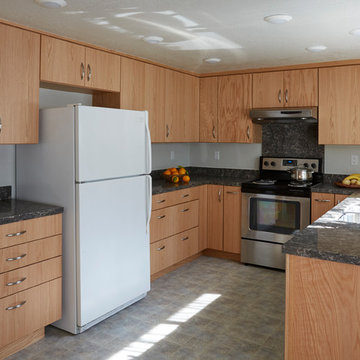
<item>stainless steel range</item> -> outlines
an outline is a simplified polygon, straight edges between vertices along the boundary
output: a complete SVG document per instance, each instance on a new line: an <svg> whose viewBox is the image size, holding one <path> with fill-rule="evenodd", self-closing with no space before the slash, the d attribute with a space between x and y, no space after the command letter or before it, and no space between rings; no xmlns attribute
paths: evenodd
<svg viewBox="0 0 360 360"><path fill-rule="evenodd" d="M242 184L242 228L241 259L243 263L253 264L280 269L285 269L285 256L281 250L282 245L291 238L294 231L305 228L310 222L310 210L311 186L321 181L322 169L321 159L274 158L260 157L260 179ZM291 179L290 170L296 168L312 169L313 173L312 179L305 181L295 181Z"/></svg>

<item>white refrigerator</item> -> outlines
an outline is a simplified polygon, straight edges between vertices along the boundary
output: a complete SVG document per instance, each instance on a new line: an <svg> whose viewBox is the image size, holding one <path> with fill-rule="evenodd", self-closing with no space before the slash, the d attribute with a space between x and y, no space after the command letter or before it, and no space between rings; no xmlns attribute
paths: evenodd
<svg viewBox="0 0 360 360"><path fill-rule="evenodd" d="M79 333L118 311L144 297L150 289L149 228L151 210L151 142L146 111L133 111L76 105L63 108L47 109L40 111L40 144L16 146L16 198L56 204L64 207L63 222L63 306L62 319L53 325L75 334Z"/></svg>

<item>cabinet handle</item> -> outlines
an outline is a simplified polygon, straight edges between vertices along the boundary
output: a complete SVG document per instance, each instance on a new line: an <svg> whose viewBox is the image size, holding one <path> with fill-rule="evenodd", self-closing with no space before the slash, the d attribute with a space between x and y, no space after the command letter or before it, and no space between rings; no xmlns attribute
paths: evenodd
<svg viewBox="0 0 360 360"><path fill-rule="evenodd" d="M332 200L326 199L315 199L315 201L320 202L322 202L327 203L331 201Z"/></svg>
<svg viewBox="0 0 360 360"><path fill-rule="evenodd" d="M7 307L5 310L12 310L17 309L23 306L26 302L27 301L22 301L22 302L14 306Z"/></svg>
<svg viewBox="0 0 360 360"><path fill-rule="evenodd" d="M90 64L88 64L87 67L87 80L90 81L92 76L92 72Z"/></svg>
<svg viewBox="0 0 360 360"><path fill-rule="evenodd" d="M12 258L7 258L6 261L14 261L19 260L25 257L27 255L25 254Z"/></svg>
<svg viewBox="0 0 360 360"><path fill-rule="evenodd" d="M1 134L2 126L2 120L0 116L0 132Z"/></svg>
<svg viewBox="0 0 360 360"><path fill-rule="evenodd" d="M288 89L286 89L285 92L285 102L288 103Z"/></svg>
<svg viewBox="0 0 360 360"><path fill-rule="evenodd" d="M188 240L190 238L187 236L183 238L180 239L183 241Z"/></svg>
<svg viewBox="0 0 360 360"><path fill-rule="evenodd" d="M165 249L165 245L163 245L163 246L156 249L157 251L161 251L161 250Z"/></svg>
<svg viewBox="0 0 360 360"><path fill-rule="evenodd" d="M219 190L218 195L218 201L221 202L221 190Z"/></svg>
<svg viewBox="0 0 360 360"><path fill-rule="evenodd" d="M227 191L227 194L239 194L239 192L237 191Z"/></svg>
<svg viewBox="0 0 360 360"><path fill-rule="evenodd" d="M282 101L281 90L281 88L278 93L278 100L280 104Z"/></svg>
<svg viewBox="0 0 360 360"><path fill-rule="evenodd" d="M249 140L250 138L250 126L247 127L247 133L246 131L247 137Z"/></svg>
<svg viewBox="0 0 360 360"><path fill-rule="evenodd" d="M162 200L158 200L157 203L163 203L167 200L163 199Z"/></svg>
<svg viewBox="0 0 360 360"><path fill-rule="evenodd" d="M21 231L14 233L7 234L6 237L15 237L20 236L26 233L26 230L22 230L24 231Z"/></svg>
<svg viewBox="0 0 360 360"><path fill-rule="evenodd" d="M166 137L169 137L170 132L168 124L166 124Z"/></svg>
<svg viewBox="0 0 360 360"><path fill-rule="evenodd" d="M213 126L212 133L213 138L215 139L216 138L215 127L216 126Z"/></svg>
<svg viewBox="0 0 360 360"><path fill-rule="evenodd" d="M166 217L166 215L160 215L162 216L158 216L157 219L162 219Z"/></svg>
<svg viewBox="0 0 360 360"><path fill-rule="evenodd" d="M187 208L180 211L181 212L186 212L190 210L191 209Z"/></svg>
<svg viewBox="0 0 360 360"><path fill-rule="evenodd" d="M17 285L25 281L26 279L26 277L23 278L15 282L10 282L5 285L7 286L12 286Z"/></svg>
<svg viewBox="0 0 360 360"><path fill-rule="evenodd" d="M83 80L85 76L85 67L83 63L84 62L81 62L80 71L81 76L81 80Z"/></svg>
<svg viewBox="0 0 360 360"><path fill-rule="evenodd" d="M181 196L184 198L185 198L191 195L189 194L185 194Z"/></svg>

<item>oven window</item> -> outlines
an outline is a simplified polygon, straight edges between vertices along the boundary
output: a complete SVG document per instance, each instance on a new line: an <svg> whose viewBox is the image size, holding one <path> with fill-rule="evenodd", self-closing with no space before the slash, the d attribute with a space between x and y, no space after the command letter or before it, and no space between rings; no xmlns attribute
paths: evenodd
<svg viewBox="0 0 360 360"><path fill-rule="evenodd" d="M296 201L290 201L270 199L252 198L250 200L250 229L252 230L269 232L283 234L290 234L300 228L300 203Z"/></svg>

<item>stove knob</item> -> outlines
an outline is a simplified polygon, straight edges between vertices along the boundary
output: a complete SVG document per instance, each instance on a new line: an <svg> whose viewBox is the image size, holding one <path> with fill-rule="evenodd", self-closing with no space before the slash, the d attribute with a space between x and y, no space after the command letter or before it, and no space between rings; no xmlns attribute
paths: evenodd
<svg viewBox="0 0 360 360"><path fill-rule="evenodd" d="M264 166L269 166L269 162L268 161L264 161Z"/></svg>
<svg viewBox="0 0 360 360"><path fill-rule="evenodd" d="M304 163L303 165L306 169L307 167L308 169L309 165L308 163Z"/></svg>
<svg viewBox="0 0 360 360"><path fill-rule="evenodd" d="M314 170L317 166L315 163L312 163L311 166Z"/></svg>
<svg viewBox="0 0 360 360"><path fill-rule="evenodd" d="M272 167L276 166L276 162L272 161L271 164L271 166L274 166Z"/></svg>

